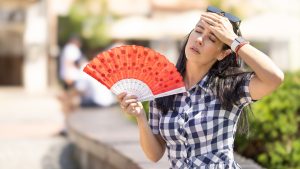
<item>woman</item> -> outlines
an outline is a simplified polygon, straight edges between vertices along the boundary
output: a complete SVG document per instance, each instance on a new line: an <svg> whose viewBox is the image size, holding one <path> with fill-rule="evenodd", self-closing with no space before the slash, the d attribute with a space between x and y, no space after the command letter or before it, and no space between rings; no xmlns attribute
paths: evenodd
<svg viewBox="0 0 300 169"><path fill-rule="evenodd" d="M137 101L135 96L128 96L124 93L117 95L122 109L127 113L136 117L140 133L140 141L142 149L150 160L157 162L163 155L167 147L168 157L170 162L171 168L182 168L186 169L191 168L240 168L233 158L233 146L235 133L237 129L237 123L246 117L246 112L242 113L243 108L255 100L258 100L274 91L282 82L284 77L283 73L266 55L255 48L242 38L238 27L240 22L238 18L230 14L213 7L208 7L207 12L203 13L199 21L186 40L176 66L183 77L187 92L162 98L156 99L150 103L150 116L148 124L142 105ZM239 59L243 60L254 72L243 72L240 68Z"/></svg>

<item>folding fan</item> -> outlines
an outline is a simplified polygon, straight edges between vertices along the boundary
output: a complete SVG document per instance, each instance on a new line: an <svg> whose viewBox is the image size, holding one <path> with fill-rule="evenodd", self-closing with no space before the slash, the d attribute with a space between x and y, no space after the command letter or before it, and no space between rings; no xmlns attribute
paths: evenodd
<svg viewBox="0 0 300 169"><path fill-rule="evenodd" d="M153 100L155 98L181 93L186 91L181 75L173 64L167 60L165 56L149 48L133 45L127 45L110 49L99 54L90 61L85 67L83 71L85 72L104 85L116 95L125 92L128 94L137 96L139 101Z"/></svg>

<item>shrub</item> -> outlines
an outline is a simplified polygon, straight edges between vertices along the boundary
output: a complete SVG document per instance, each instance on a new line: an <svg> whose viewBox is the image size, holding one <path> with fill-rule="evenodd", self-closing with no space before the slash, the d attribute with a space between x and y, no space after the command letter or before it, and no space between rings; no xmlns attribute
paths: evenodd
<svg viewBox="0 0 300 169"><path fill-rule="evenodd" d="M291 169L300 168L300 115L300 71L295 73L286 73L284 83L275 92L252 105L252 108L254 116L250 121L251 128L248 138L244 136L238 136L236 142L237 151L243 155L252 158L265 167L275 169Z"/></svg>

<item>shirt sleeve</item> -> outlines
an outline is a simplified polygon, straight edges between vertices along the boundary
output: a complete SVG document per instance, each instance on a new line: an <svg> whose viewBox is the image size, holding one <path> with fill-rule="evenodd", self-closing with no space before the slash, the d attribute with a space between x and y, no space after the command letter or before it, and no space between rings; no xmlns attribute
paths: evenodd
<svg viewBox="0 0 300 169"><path fill-rule="evenodd" d="M90 78L85 76L88 76L83 73L85 72L79 72L78 74L78 78L75 84L76 89L80 91L81 92L83 92L87 90L88 88L88 83L86 79L86 78Z"/></svg>
<svg viewBox="0 0 300 169"><path fill-rule="evenodd" d="M75 61L80 59L81 55L81 53L80 49L73 45L68 45L65 50L63 54L66 60L69 61Z"/></svg>
<svg viewBox="0 0 300 169"><path fill-rule="evenodd" d="M149 108L149 125L154 135L155 134L159 134L159 122L160 116L159 111L156 106L155 101L150 101Z"/></svg>
<svg viewBox="0 0 300 169"><path fill-rule="evenodd" d="M250 104L251 103L255 102L256 101L252 99L250 93L249 89L249 85L251 80L254 75L254 73L248 73L243 79L241 83L238 88L239 94L239 98L238 102L240 107L242 108Z"/></svg>

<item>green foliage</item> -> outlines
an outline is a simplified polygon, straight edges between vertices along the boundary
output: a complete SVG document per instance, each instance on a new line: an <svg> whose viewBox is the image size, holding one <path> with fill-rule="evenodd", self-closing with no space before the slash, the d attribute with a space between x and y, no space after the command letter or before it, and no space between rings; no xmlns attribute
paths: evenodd
<svg viewBox="0 0 300 169"><path fill-rule="evenodd" d="M64 17L60 17L58 22L59 28L59 43L62 44L66 42L69 36L75 33L79 35L83 40L83 47L87 49L93 49L107 46L111 41L107 35L107 25L108 25L107 21L110 16L106 8L106 1L102 0L76 0L71 7L68 15Z"/></svg>
<svg viewBox="0 0 300 169"><path fill-rule="evenodd" d="M144 109L148 118L149 115L149 101L145 101L147 102L142 102Z"/></svg>
<svg viewBox="0 0 300 169"><path fill-rule="evenodd" d="M254 118L250 121L251 129L249 138L239 136L236 141L236 147L238 146L237 151L246 156L254 158L259 163L268 168L275 169L293 169L300 168L300 130L299 132L300 124L300 71L295 73L286 73L284 82L278 90L253 105L252 110L253 108Z"/></svg>
<svg viewBox="0 0 300 169"><path fill-rule="evenodd" d="M209 5L216 7L226 12L228 12L234 15L239 17L241 19L243 18L244 14L242 10L240 10L240 6L237 4L228 5L227 6L226 1L220 0L208 0Z"/></svg>
<svg viewBox="0 0 300 169"><path fill-rule="evenodd" d="M220 8L222 8L222 4L223 4L222 0L210 0L208 1L210 5Z"/></svg>

